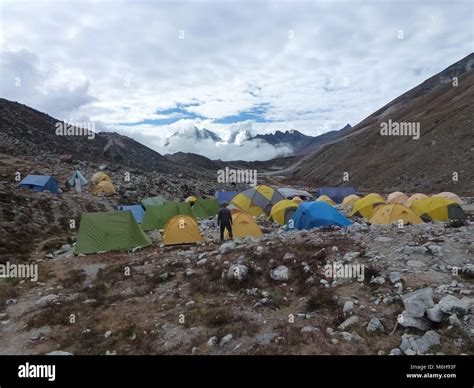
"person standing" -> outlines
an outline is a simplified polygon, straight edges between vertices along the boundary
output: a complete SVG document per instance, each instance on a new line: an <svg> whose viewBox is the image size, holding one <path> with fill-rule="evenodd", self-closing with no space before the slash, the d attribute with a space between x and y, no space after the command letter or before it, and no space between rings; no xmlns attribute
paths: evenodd
<svg viewBox="0 0 474 388"><path fill-rule="evenodd" d="M227 229L229 236L230 239L233 239L232 228L232 215L231 210L227 208L228 204L226 202L222 202L221 208L218 213L217 222L217 223L220 228L220 240L223 241L224 239L224 230Z"/></svg>

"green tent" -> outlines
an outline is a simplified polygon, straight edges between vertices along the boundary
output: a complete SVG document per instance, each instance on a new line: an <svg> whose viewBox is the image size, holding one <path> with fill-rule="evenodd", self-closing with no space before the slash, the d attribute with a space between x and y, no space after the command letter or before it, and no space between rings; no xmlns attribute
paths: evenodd
<svg viewBox="0 0 474 388"><path fill-rule="evenodd" d="M146 246L151 245L151 241L139 227L131 211L126 211L82 213L77 242L75 248L75 254L81 254L95 253L103 251L129 250L139 246Z"/></svg>
<svg viewBox="0 0 474 388"><path fill-rule="evenodd" d="M178 203L174 202L167 202L166 204L160 205L155 206L151 205L146 208L145 215L141 225L142 229L146 231L156 229L163 229L167 221L173 217L177 215L193 215L191 209L190 204L185 202Z"/></svg>
<svg viewBox="0 0 474 388"><path fill-rule="evenodd" d="M141 201L142 205L146 210L147 206L153 206L162 205L168 202L163 196L159 195L160 196L146 198Z"/></svg>
<svg viewBox="0 0 474 388"><path fill-rule="evenodd" d="M193 204L192 210L194 217L198 219L204 219L215 216L218 211L218 202L216 198L209 198L207 199L199 199Z"/></svg>
<svg viewBox="0 0 474 388"><path fill-rule="evenodd" d="M75 186L75 182L77 178L82 186L86 185L88 182L84 176L83 176L79 170L76 170L69 180L68 181L68 186L73 187Z"/></svg>

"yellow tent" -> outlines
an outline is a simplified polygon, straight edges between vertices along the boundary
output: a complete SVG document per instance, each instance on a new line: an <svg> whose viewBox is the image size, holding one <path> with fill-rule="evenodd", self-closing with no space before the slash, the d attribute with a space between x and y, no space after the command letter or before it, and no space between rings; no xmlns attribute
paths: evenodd
<svg viewBox="0 0 474 388"><path fill-rule="evenodd" d="M273 205L280 201L286 199L283 195L269 186L263 185L258 185L258 186L250 188L239 193L231 199L231 203L242 210L254 216L265 214L269 215Z"/></svg>
<svg viewBox="0 0 474 388"><path fill-rule="evenodd" d="M410 209L404 205L398 204L389 204L387 205L377 206L373 212L369 220L369 223L376 224L391 224L400 220L402 220L404 224L420 224L424 221Z"/></svg>
<svg viewBox="0 0 474 388"><path fill-rule="evenodd" d="M98 183L91 188L91 193L94 194L104 193L107 194L113 194L116 192L113 184L105 180Z"/></svg>
<svg viewBox="0 0 474 388"><path fill-rule="evenodd" d="M429 198L427 195L421 193L417 193L412 195L406 200L405 205L405 206L410 207L411 207L415 200Z"/></svg>
<svg viewBox="0 0 474 388"><path fill-rule="evenodd" d="M360 199L355 202L351 214L350 212L350 217L355 216L365 217L363 218L369 219L374 209L375 208L380 205L385 204L384 200L376 196L372 195L368 195Z"/></svg>
<svg viewBox="0 0 474 388"><path fill-rule="evenodd" d="M92 175L94 176L91 177L91 181L93 184L97 184L101 182L106 181L112 183L112 178L111 180L110 176L103 172L98 172Z"/></svg>
<svg viewBox="0 0 474 388"><path fill-rule="evenodd" d="M191 217L186 215L185 215L176 215L169 220L165 225L163 233L163 238L165 245L191 244L196 243L201 241L202 239L197 222Z"/></svg>
<svg viewBox="0 0 474 388"><path fill-rule="evenodd" d="M233 236L235 238L243 238L248 236L255 237L263 237L263 233L260 228L252 217L248 214L244 212L232 214L232 218L233 222L232 226ZM225 233L225 237L228 238L228 233L226 228Z"/></svg>
<svg viewBox="0 0 474 388"><path fill-rule="evenodd" d="M282 200L275 204L272 208L270 216L273 220L277 222L281 225L286 225L291 218L298 207L298 204L291 200Z"/></svg>
<svg viewBox="0 0 474 388"><path fill-rule="evenodd" d="M404 204L408 198L409 197L405 194L397 191L398 192L393 192L387 196L387 203L400 204Z"/></svg>
<svg viewBox="0 0 474 388"><path fill-rule="evenodd" d="M384 197L377 193L370 193L365 196L366 197L372 197L380 199L384 201L385 203Z"/></svg>
<svg viewBox="0 0 474 388"><path fill-rule="evenodd" d="M331 198L326 195L320 195L316 200L316 202L320 202L321 201L326 203L332 206L335 206L336 204Z"/></svg>
<svg viewBox="0 0 474 388"><path fill-rule="evenodd" d="M197 197L193 196L188 196L185 200L185 202L187 202L191 204L191 205L195 203L198 199Z"/></svg>
<svg viewBox="0 0 474 388"><path fill-rule="evenodd" d="M350 208L348 207L353 207L356 201L360 199L361 198L357 195L353 194L346 196L343 200L342 204L345 209Z"/></svg>
<svg viewBox="0 0 474 388"><path fill-rule="evenodd" d="M434 195L434 197L442 197L453 200L455 202L460 205L463 204L463 203L460 197L457 195L451 192L444 192Z"/></svg>
<svg viewBox="0 0 474 388"><path fill-rule="evenodd" d="M436 197L434 196L430 198L416 200L412 205L412 210L424 220L429 221L446 221L454 219L465 219L465 215L461 207L453 200L442 197Z"/></svg>
<svg viewBox="0 0 474 388"><path fill-rule="evenodd" d="M297 197L292 198L292 201L298 204L302 203L303 201L299 196L295 196Z"/></svg>

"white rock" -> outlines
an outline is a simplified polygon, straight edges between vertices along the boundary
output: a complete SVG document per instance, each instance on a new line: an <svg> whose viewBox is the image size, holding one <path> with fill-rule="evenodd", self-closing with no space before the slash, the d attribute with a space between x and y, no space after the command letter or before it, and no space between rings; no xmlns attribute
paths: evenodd
<svg viewBox="0 0 474 388"><path fill-rule="evenodd" d="M434 306L433 299L433 292L432 288L423 288L407 294L403 295L402 298L407 314L413 317L417 318L421 318L425 314L426 310Z"/></svg>
<svg viewBox="0 0 474 388"><path fill-rule="evenodd" d="M398 322L404 327L412 327L416 328L420 330L426 330L431 327L430 326L430 322L424 318L420 318L414 317L410 315L405 311L404 310L400 316L399 315Z"/></svg>
<svg viewBox="0 0 474 388"><path fill-rule="evenodd" d="M400 282L401 278L401 274L399 272L393 271L388 274L389 279L392 284L396 284L396 283Z"/></svg>
<svg viewBox="0 0 474 388"><path fill-rule="evenodd" d="M220 346L223 346L230 342L233 338L232 334L227 334L226 336L222 337L220 342Z"/></svg>
<svg viewBox="0 0 474 388"><path fill-rule="evenodd" d="M408 351L410 350L416 354L424 354L432 347L440 344L440 340L441 338L439 334L432 330L425 333L422 337L414 335L404 334L402 337L402 342L400 346L401 350L406 354L414 354Z"/></svg>
<svg viewBox="0 0 474 388"><path fill-rule="evenodd" d="M367 332L383 332L384 328L382 323L381 322L378 318L372 318L369 322L367 326Z"/></svg>
<svg viewBox="0 0 474 388"><path fill-rule="evenodd" d="M352 312L354 304L353 301L349 301L351 300L344 302L343 310L343 314L346 315L350 315Z"/></svg>
<svg viewBox="0 0 474 388"><path fill-rule="evenodd" d="M211 347L217 345L218 341L218 338L215 336L212 337L208 339L210 340L207 341L207 345Z"/></svg>
<svg viewBox="0 0 474 388"><path fill-rule="evenodd" d="M227 277L229 280L234 279L238 281L241 281L245 279L248 274L248 270L249 271L248 267L242 264L235 264L231 265L227 273Z"/></svg>
<svg viewBox="0 0 474 388"><path fill-rule="evenodd" d="M467 314L468 310L468 304L463 300L457 298L451 295L447 295L441 299L438 305L443 313L448 314L454 314L463 315Z"/></svg>
<svg viewBox="0 0 474 388"><path fill-rule="evenodd" d="M46 353L46 355L53 356L71 356L74 354L69 352L63 351L51 351L53 352Z"/></svg>
<svg viewBox="0 0 474 388"><path fill-rule="evenodd" d="M375 284L382 285L385 283L385 278L383 276L379 276L377 277L373 277L370 281L371 284Z"/></svg>
<svg viewBox="0 0 474 388"><path fill-rule="evenodd" d="M231 241L224 243L220 246L220 252L224 254L234 249L236 245L235 242Z"/></svg>
<svg viewBox="0 0 474 388"><path fill-rule="evenodd" d="M270 276L273 280L278 281L287 281L289 278L289 272L287 267L282 265L270 271Z"/></svg>
<svg viewBox="0 0 474 388"><path fill-rule="evenodd" d="M394 239L390 237L380 236L376 238L375 237L375 241L380 242L390 242L394 240Z"/></svg>
<svg viewBox="0 0 474 388"><path fill-rule="evenodd" d="M437 305L433 307L426 310L426 315L429 320L433 322L441 322L443 317L443 314L439 306Z"/></svg>
<svg viewBox="0 0 474 388"><path fill-rule="evenodd" d="M359 322L359 318L356 316L352 316L347 319L338 326L338 329L342 331L358 323Z"/></svg>
<svg viewBox="0 0 474 388"><path fill-rule="evenodd" d="M342 260L346 263L351 261L360 256L360 252L352 251L353 252L348 252L344 255Z"/></svg>
<svg viewBox="0 0 474 388"><path fill-rule="evenodd" d="M55 301L59 298L58 295L54 294L51 294L44 296L39 299L36 301L36 305L41 307L44 306L45 306Z"/></svg>

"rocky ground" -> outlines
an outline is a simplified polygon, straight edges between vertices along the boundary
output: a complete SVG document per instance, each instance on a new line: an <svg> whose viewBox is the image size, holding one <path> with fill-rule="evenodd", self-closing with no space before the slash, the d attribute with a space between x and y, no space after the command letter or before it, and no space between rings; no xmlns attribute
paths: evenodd
<svg viewBox="0 0 474 388"><path fill-rule="evenodd" d="M360 220L347 229L332 228L307 231L285 231L265 219L257 220L266 234L260 241L251 238L219 243L212 219L200 223L204 242L194 247L163 247L159 231L150 232L154 244L142 250L78 256L72 254L74 233L69 231L49 245L36 244L28 256L39 268L39 282L0 279L0 354L42 354L56 352L79 354L399 354L474 354L474 223L472 218L463 226L435 223L412 226L371 226ZM335 262L362 269L363 277L340 278L328 274L326 265L332 266Z"/></svg>

